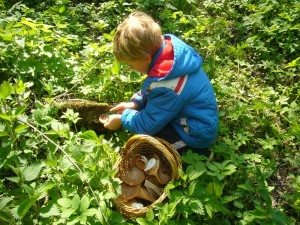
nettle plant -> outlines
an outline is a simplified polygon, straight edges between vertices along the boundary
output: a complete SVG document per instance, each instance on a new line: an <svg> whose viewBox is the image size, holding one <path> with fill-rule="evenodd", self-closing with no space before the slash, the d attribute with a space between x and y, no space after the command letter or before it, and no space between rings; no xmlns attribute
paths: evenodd
<svg viewBox="0 0 300 225"><path fill-rule="evenodd" d="M116 197L116 193L109 191L109 184L118 191L119 181L113 177L116 173L112 166L116 160L117 154L112 145L92 131L79 132L75 133L69 127L79 119L76 113L68 111L61 118L57 118L56 109L49 105L44 105L39 102L35 102L36 108L30 110L29 105L33 104L30 100L32 93L27 89L33 84L20 81L14 83L2 82L0 92L0 109L1 163L0 167L1 171L0 218L8 224L48 224L52 223L63 224L74 224L78 222L84 224L97 221L103 225L109 221L123 221L122 217L118 213L111 211L109 199ZM28 115L24 114L29 110L33 112Z"/></svg>

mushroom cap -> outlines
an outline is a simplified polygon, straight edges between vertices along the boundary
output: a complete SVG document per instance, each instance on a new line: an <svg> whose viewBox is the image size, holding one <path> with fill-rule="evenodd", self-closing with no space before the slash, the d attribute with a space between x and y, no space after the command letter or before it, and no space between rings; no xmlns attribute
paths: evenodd
<svg viewBox="0 0 300 225"><path fill-rule="evenodd" d="M146 167L147 163L147 159L146 157L139 154L136 154L132 157L131 161L131 165L134 166L134 165L141 170L144 170Z"/></svg>
<svg viewBox="0 0 300 225"><path fill-rule="evenodd" d="M141 184L145 179L145 173L141 170L139 169L135 166L127 168L125 168L120 173L119 171L119 176L121 180L125 183L129 185L134 186Z"/></svg>
<svg viewBox="0 0 300 225"><path fill-rule="evenodd" d="M137 195L139 191L140 185L132 186L127 184L123 182L122 182L121 186L122 190L122 192L118 197L119 200L123 202L126 202L132 199Z"/></svg>
<svg viewBox="0 0 300 225"><path fill-rule="evenodd" d="M136 194L136 198L138 198L143 199L152 203L156 200L156 199L152 197L148 191L143 187L140 186L139 189L139 191L137 195Z"/></svg>
<svg viewBox="0 0 300 225"><path fill-rule="evenodd" d="M151 158L151 159L147 161L146 168L145 166L144 171L149 173L150 171L148 170L150 170L156 165L157 161L157 159L155 158Z"/></svg>
<svg viewBox="0 0 300 225"><path fill-rule="evenodd" d="M163 185L167 184L171 179L171 178L170 174L166 173L168 172L166 166L165 166L163 161L157 156L155 156L156 162L156 163L152 168L145 172L149 175L151 175L155 176L160 184Z"/></svg>
<svg viewBox="0 0 300 225"><path fill-rule="evenodd" d="M99 116L99 120L102 124L106 124L108 122L110 115L108 114L102 114Z"/></svg>

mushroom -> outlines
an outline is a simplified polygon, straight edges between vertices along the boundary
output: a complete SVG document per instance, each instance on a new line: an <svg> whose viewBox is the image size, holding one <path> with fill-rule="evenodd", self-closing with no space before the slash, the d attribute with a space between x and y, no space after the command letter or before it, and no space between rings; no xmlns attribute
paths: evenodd
<svg viewBox="0 0 300 225"><path fill-rule="evenodd" d="M160 186L160 185L155 176L147 176L145 181L144 185L149 193L153 198L158 199L163 193L163 188L158 186Z"/></svg>
<svg viewBox="0 0 300 225"><path fill-rule="evenodd" d="M140 209L144 207L144 205L142 203L138 202L137 201L135 198L131 199L126 202L123 203L130 207L137 208L135 209Z"/></svg>
<svg viewBox="0 0 300 225"><path fill-rule="evenodd" d="M118 197L119 200L123 202L126 202L134 198L135 198L136 194L137 194L140 187L140 185L132 186L127 184L123 182L122 182L121 186L122 190L122 192Z"/></svg>
<svg viewBox="0 0 300 225"><path fill-rule="evenodd" d="M145 173L141 170L139 169L135 166L131 167L123 168L123 170L119 172L119 178L124 182L129 185L134 186L141 184L145 179Z"/></svg>
<svg viewBox="0 0 300 225"><path fill-rule="evenodd" d="M169 182L171 178L169 174L165 172L168 170L166 168L158 157L159 156L155 156L156 162L154 166L150 169L145 172L149 175L152 175L156 177L160 184L164 185L168 183ZM150 160L149 161L150 163Z"/></svg>
<svg viewBox="0 0 300 225"><path fill-rule="evenodd" d="M132 157L131 162L131 166L136 166L138 169L143 170L146 168L147 162L148 161L146 157L139 154L136 154Z"/></svg>
<svg viewBox="0 0 300 225"><path fill-rule="evenodd" d="M145 200L151 202L152 204L155 200L147 191L145 188L141 187L141 185L132 186L127 184L123 182L121 185L122 189L122 193L118 197L119 200L125 203L131 200L132 199L137 198Z"/></svg>
<svg viewBox="0 0 300 225"><path fill-rule="evenodd" d="M145 188L141 187L139 189L138 195L137 193L136 198L138 198L146 200L152 203L157 199L154 199Z"/></svg>
<svg viewBox="0 0 300 225"><path fill-rule="evenodd" d="M110 115L108 114L102 114L99 116L99 120L102 124L106 124L108 122Z"/></svg>

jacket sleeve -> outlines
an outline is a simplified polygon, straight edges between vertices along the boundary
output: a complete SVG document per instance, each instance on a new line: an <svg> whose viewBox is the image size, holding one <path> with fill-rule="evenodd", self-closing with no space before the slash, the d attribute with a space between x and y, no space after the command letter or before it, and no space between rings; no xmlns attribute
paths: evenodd
<svg viewBox="0 0 300 225"><path fill-rule="evenodd" d="M184 102L182 98L172 90L168 88L163 87L153 88L150 92L149 90L148 101L146 107L140 111L127 109L123 112L121 118L123 127L129 131L135 133L152 135L158 132L162 129L171 121L175 118L184 106Z"/></svg>
<svg viewBox="0 0 300 225"><path fill-rule="evenodd" d="M143 97L142 92L141 90L137 92L131 97L130 101L132 102L136 102L138 104L139 108L136 110L141 110L143 107Z"/></svg>

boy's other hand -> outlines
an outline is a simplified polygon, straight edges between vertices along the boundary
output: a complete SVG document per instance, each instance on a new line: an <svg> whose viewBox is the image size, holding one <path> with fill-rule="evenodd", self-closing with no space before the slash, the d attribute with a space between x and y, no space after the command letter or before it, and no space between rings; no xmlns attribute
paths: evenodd
<svg viewBox="0 0 300 225"><path fill-rule="evenodd" d="M110 130L115 130L119 129L122 125L121 120L121 115L119 114L111 114L113 115L109 115L108 121L104 124L104 127Z"/></svg>
<svg viewBox="0 0 300 225"><path fill-rule="evenodd" d="M138 108L138 104L135 102L124 102L120 103L114 107L109 110L112 112L117 112L117 114L122 114L125 109L132 109L134 110Z"/></svg>

